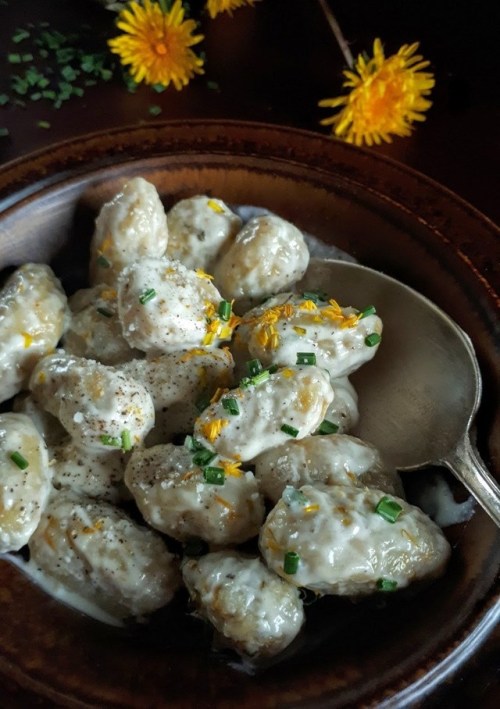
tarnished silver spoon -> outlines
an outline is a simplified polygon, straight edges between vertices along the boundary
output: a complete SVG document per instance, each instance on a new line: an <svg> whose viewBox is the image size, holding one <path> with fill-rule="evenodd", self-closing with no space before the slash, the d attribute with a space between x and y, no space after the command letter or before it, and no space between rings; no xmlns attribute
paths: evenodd
<svg viewBox="0 0 500 709"><path fill-rule="evenodd" d="M333 295L340 304L362 308L374 304L384 324L382 341L375 358L353 375L352 381L359 394L360 421L353 433L377 446L388 463L400 470L412 470L431 465L445 465L461 481L496 523L500 527L500 487L489 472L471 442L470 429L480 401L482 386L478 362L470 339L453 320L428 299L404 284L379 272L353 263L324 259L312 259L301 285L306 289L321 289Z"/></svg>

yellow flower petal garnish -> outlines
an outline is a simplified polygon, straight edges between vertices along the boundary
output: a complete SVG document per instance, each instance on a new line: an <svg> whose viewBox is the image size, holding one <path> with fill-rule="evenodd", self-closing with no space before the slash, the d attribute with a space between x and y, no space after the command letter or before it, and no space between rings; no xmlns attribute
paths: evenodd
<svg viewBox="0 0 500 709"><path fill-rule="evenodd" d="M198 277L209 281L213 280L214 276L207 273L202 269L201 268L197 268L195 272Z"/></svg>
<svg viewBox="0 0 500 709"><path fill-rule="evenodd" d="M224 209L217 201L213 199L209 199L207 202L207 206L215 212L220 214L224 213Z"/></svg>
<svg viewBox="0 0 500 709"><path fill-rule="evenodd" d="M344 71L345 80L342 87L349 89L348 95L320 101L319 106L339 109L337 114L320 122L324 125L331 125L334 136L359 146L365 143L369 146L393 141L390 135L409 136L413 128L413 122L426 120L423 112L430 108L432 104L427 98L435 84L433 73L421 71L431 63L416 53L419 44L403 45L395 55L385 58L381 40L377 38L374 42L373 51L374 57L366 60L363 55L359 55L353 69Z"/></svg>
<svg viewBox="0 0 500 709"><path fill-rule="evenodd" d="M22 332L21 334L24 340L24 348L27 349L32 345L33 341L33 337L30 333L26 332Z"/></svg>
<svg viewBox="0 0 500 709"><path fill-rule="evenodd" d="M224 470L226 476L238 477L242 477L243 474L241 470L241 461L237 461L221 460L219 464Z"/></svg>
<svg viewBox="0 0 500 709"><path fill-rule="evenodd" d="M211 18L214 19L219 14L223 12L228 12L229 15L232 15L232 11L245 5L253 5L256 0L207 0L206 4L206 8L208 11Z"/></svg>
<svg viewBox="0 0 500 709"><path fill-rule="evenodd" d="M216 419L206 423L201 426L201 429L204 436L210 443L213 443L220 434L223 428L228 425L229 421L225 419Z"/></svg>
<svg viewBox="0 0 500 709"><path fill-rule="evenodd" d="M172 83L177 90L181 90L196 74L203 74L203 60L189 48L203 40L203 35L195 35L196 25L195 20L184 20L185 11L181 0L176 0L169 11L164 12L158 3L146 0L142 3L133 1L118 15L117 27L125 33L109 40L108 44L112 52L119 55L121 63L126 66L130 64L130 74L136 83L144 82L150 85L161 85L167 87Z"/></svg>

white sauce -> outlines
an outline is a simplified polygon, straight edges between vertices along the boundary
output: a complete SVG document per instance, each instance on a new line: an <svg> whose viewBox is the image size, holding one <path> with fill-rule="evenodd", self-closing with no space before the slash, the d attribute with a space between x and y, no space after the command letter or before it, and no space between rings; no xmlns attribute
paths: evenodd
<svg viewBox="0 0 500 709"><path fill-rule="evenodd" d="M106 624L122 628L124 624L122 620L110 614L91 601L72 591L67 588L59 581L55 578L47 575L35 564L31 561L27 562L19 555L7 554L0 554L0 559L9 562L19 569L38 586L44 591L60 602L83 613L84 614Z"/></svg>

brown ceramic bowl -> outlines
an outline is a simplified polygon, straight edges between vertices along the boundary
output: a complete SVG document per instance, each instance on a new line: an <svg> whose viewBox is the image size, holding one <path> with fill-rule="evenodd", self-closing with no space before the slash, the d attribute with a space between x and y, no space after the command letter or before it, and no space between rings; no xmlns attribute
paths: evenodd
<svg viewBox="0 0 500 709"><path fill-rule="evenodd" d="M500 474L499 365L494 332L498 325L500 237L494 225L448 191L395 163L312 133L260 125L207 121L150 125L94 135L59 145L6 166L0 173L0 268L30 260L50 261L69 289L79 286L94 220L99 207L131 175L142 175L157 185L167 207L183 196L206 192L230 202L268 207L311 233L352 253L363 263L401 279L436 302L457 321L473 340L483 373L485 394L478 419L478 446L495 476ZM500 607L496 582L500 561L500 533L480 508L468 523L447 528L446 533L454 549L445 577L416 593L397 593L383 603L372 601L353 604L343 599L328 598L309 606L305 632L288 654L252 676L231 668L226 659L211 651L211 633L198 621L187 615L181 602L155 615L149 624L123 629L108 627L54 601L6 561L0 561L0 663L2 706L30 706L172 708L336 707L355 706L408 707L428 699L462 668L498 621Z"/></svg>

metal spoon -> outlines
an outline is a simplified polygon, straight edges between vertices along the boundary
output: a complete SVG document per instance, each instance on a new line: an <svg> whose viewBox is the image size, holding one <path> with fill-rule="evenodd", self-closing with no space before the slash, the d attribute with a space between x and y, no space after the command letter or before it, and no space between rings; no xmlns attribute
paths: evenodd
<svg viewBox="0 0 500 709"><path fill-rule="evenodd" d="M301 285L308 289L321 289L332 294L342 304L362 308L374 304L384 324L382 341L375 358L353 375L352 380L359 394L361 417L354 434L374 444L381 452L387 462L399 470L412 470L431 465L445 465L467 488L496 523L500 527L500 488L485 466L471 442L470 428L480 402L482 386L479 366L470 339L451 318L425 297L402 283L377 271L353 263L324 259L312 259Z"/></svg>

